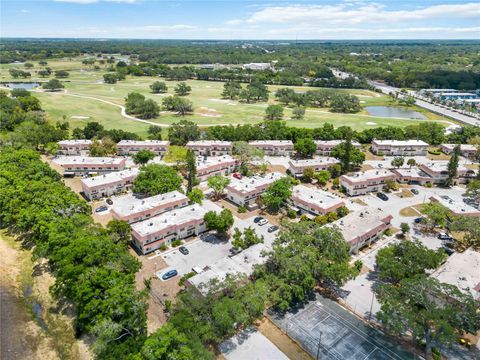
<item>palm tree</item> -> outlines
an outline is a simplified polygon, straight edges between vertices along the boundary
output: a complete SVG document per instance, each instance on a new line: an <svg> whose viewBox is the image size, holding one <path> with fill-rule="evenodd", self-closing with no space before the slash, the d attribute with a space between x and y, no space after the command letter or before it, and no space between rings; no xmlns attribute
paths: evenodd
<svg viewBox="0 0 480 360"><path fill-rule="evenodd" d="M412 158L407 161L407 165L411 166L409 167L411 168L416 165L416 163L415 159Z"/></svg>

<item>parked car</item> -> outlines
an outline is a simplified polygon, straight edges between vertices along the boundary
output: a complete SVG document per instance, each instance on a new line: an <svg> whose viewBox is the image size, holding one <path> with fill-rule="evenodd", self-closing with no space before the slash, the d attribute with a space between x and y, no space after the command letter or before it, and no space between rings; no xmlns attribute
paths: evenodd
<svg viewBox="0 0 480 360"><path fill-rule="evenodd" d="M417 217L419 218L415 218L414 222L418 224L423 222L424 218L422 217Z"/></svg>
<svg viewBox="0 0 480 360"><path fill-rule="evenodd" d="M377 195L377 197L384 201L388 201L389 199L387 195L381 192L378 192Z"/></svg>
<svg viewBox="0 0 480 360"><path fill-rule="evenodd" d="M162 280L167 280L174 277L178 275L178 274L177 270L173 269L174 270L170 270L162 275Z"/></svg>
<svg viewBox="0 0 480 360"><path fill-rule="evenodd" d="M96 214L97 213L105 211L109 210L107 209L109 208L105 205L101 206L95 209Z"/></svg>
<svg viewBox="0 0 480 360"><path fill-rule="evenodd" d="M443 247L443 250L450 256L456 252L454 250L447 247Z"/></svg>
<svg viewBox="0 0 480 360"><path fill-rule="evenodd" d="M184 246L180 246L179 249L179 250L183 255L187 255L189 254L189 250Z"/></svg>
<svg viewBox="0 0 480 360"><path fill-rule="evenodd" d="M378 164L379 169L380 168L383 168L383 164L379 163L381 164Z"/></svg>
<svg viewBox="0 0 480 360"><path fill-rule="evenodd" d="M264 219L263 217L259 216L258 216L254 218L254 223L257 223Z"/></svg>
<svg viewBox="0 0 480 360"><path fill-rule="evenodd" d="M414 188L415 189L411 189L411 192L416 195L420 194L419 193L419 191L418 190Z"/></svg>
<svg viewBox="0 0 480 360"><path fill-rule="evenodd" d="M268 232L271 233L276 231L280 228L278 226L274 225L272 227L271 225L268 229Z"/></svg>
<svg viewBox="0 0 480 360"><path fill-rule="evenodd" d="M113 202L109 197L108 199L107 197L106 202L108 205L112 205L113 203Z"/></svg>
<svg viewBox="0 0 480 360"><path fill-rule="evenodd" d="M442 240L452 241L453 239L449 234L442 232L443 233L439 233L437 237Z"/></svg>
<svg viewBox="0 0 480 360"><path fill-rule="evenodd" d="M260 226L266 225L268 222L266 219L263 219L259 221L258 224Z"/></svg>
<svg viewBox="0 0 480 360"><path fill-rule="evenodd" d="M241 179L243 178L242 174L238 173L233 173L233 177L237 179Z"/></svg>

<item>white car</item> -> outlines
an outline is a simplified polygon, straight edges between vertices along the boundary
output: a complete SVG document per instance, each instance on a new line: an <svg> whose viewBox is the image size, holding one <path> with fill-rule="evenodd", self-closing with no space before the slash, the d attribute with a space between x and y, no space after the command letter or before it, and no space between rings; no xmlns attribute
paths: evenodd
<svg viewBox="0 0 480 360"><path fill-rule="evenodd" d="M260 226L262 226L268 224L268 220L264 219L263 219L259 221L258 224Z"/></svg>

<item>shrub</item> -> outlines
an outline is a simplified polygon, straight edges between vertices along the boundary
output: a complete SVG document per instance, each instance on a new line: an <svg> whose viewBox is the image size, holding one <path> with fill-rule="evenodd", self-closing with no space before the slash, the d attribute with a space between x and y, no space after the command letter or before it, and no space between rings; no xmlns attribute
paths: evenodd
<svg viewBox="0 0 480 360"><path fill-rule="evenodd" d="M426 183L424 186L427 188L432 188L433 184L432 186L432 183Z"/></svg>
<svg viewBox="0 0 480 360"><path fill-rule="evenodd" d="M162 244L159 248L160 251L164 251L167 250L167 246L164 244Z"/></svg>
<svg viewBox="0 0 480 360"><path fill-rule="evenodd" d="M432 149L428 150L428 153L432 155L440 155L441 153L439 150L435 149Z"/></svg>
<svg viewBox="0 0 480 360"><path fill-rule="evenodd" d="M176 247L182 244L182 241L179 239L177 239L175 240L170 244L174 247Z"/></svg>
<svg viewBox="0 0 480 360"><path fill-rule="evenodd" d="M196 273L192 271L193 272L190 272L182 276L179 281L179 285L182 286L183 286L188 279L194 276L195 276Z"/></svg>
<svg viewBox="0 0 480 360"><path fill-rule="evenodd" d="M291 219L295 219L297 215L297 214L294 210L290 209L287 212L287 216Z"/></svg>
<svg viewBox="0 0 480 360"><path fill-rule="evenodd" d="M238 212L239 213L246 213L248 211L246 207L244 206L240 206L240 208L239 206L237 210Z"/></svg>

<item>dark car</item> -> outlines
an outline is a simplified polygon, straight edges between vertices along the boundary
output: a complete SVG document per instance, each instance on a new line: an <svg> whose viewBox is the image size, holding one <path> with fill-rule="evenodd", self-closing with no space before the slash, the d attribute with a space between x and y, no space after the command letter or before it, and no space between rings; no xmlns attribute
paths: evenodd
<svg viewBox="0 0 480 360"><path fill-rule="evenodd" d="M415 218L414 222L418 224L423 222L424 218L422 217L417 217L419 218Z"/></svg>
<svg viewBox="0 0 480 360"><path fill-rule="evenodd" d="M97 213L105 211L109 210L108 209L108 207L104 205L102 206L101 206L95 209L96 214Z"/></svg>
<svg viewBox="0 0 480 360"><path fill-rule="evenodd" d="M447 247L443 247L443 250L450 256L456 252L454 250Z"/></svg>
<svg viewBox="0 0 480 360"><path fill-rule="evenodd" d="M254 223L257 223L264 219L263 217L259 216L258 216L254 218Z"/></svg>
<svg viewBox="0 0 480 360"><path fill-rule="evenodd" d="M162 275L162 280L167 280L174 277L178 275L178 274L177 270L173 269L174 270L169 270L169 271Z"/></svg>
<svg viewBox="0 0 480 360"><path fill-rule="evenodd" d="M454 240L451 236L446 233L442 233L444 232L440 233L439 233L437 237L438 239L448 241L452 241Z"/></svg>
<svg viewBox="0 0 480 360"><path fill-rule="evenodd" d="M109 197L107 200L106 198L106 202L108 205L112 205L113 203L113 202Z"/></svg>
<svg viewBox="0 0 480 360"><path fill-rule="evenodd" d="M418 193L420 192L416 189L411 189L411 192L416 195L420 194Z"/></svg>
<svg viewBox="0 0 480 360"><path fill-rule="evenodd" d="M381 192L378 192L377 195L377 197L384 201L388 201L389 199L387 195Z"/></svg>
<svg viewBox="0 0 480 360"><path fill-rule="evenodd" d="M270 226L267 231L270 233L277 231L279 228L278 226L274 225L272 226Z"/></svg>
<svg viewBox="0 0 480 360"><path fill-rule="evenodd" d="M187 255L189 254L189 250L184 246L180 246L179 249L179 250L183 255Z"/></svg>

